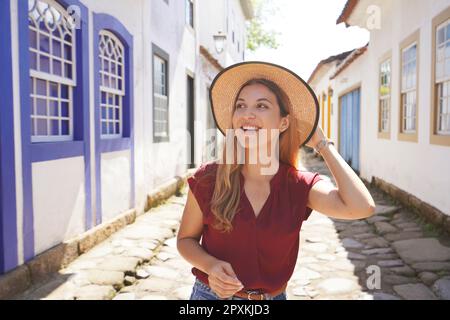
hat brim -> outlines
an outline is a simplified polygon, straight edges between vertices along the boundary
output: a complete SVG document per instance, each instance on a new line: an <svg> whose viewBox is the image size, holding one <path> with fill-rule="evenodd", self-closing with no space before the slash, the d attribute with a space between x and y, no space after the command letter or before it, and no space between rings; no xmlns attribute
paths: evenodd
<svg viewBox="0 0 450 320"><path fill-rule="evenodd" d="M287 68L272 63L257 61L251 61L234 64L221 71L214 79L210 88L209 95L213 116L217 127L224 136L227 129L232 129L232 117L236 96L244 83L252 79L260 78L269 80L277 84L285 93L288 97L291 104L290 115L294 117L297 122L298 133L299 135L300 147L306 144L310 139L314 133L318 124L320 113L319 104L314 92L306 82L299 76Z"/></svg>

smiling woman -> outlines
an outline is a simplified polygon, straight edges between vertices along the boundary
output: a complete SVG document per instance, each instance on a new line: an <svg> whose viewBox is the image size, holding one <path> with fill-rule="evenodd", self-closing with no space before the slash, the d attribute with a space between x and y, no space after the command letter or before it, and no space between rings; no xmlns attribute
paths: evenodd
<svg viewBox="0 0 450 320"><path fill-rule="evenodd" d="M234 163L225 162L227 146L220 161L203 164L188 181L190 189L178 236L178 249L181 255L195 267L191 270L197 278L190 299L256 299L285 300L287 283L294 270L299 248L299 234L303 221L307 220L314 208L327 215L347 219L357 219L370 216L373 212L373 200L362 182L324 138L322 130L317 126L318 116L318 104L312 91L304 81L292 72L280 66L259 62L248 62L232 66L220 73L213 82L210 93L213 111L219 130L227 132L226 143L232 143ZM339 185L339 190L315 173L297 170L299 147L307 143L314 148L320 143L320 149ZM263 159L261 151L268 144L271 151L269 159ZM255 163L251 162L251 152L258 149ZM260 135L265 131L276 131L278 135ZM239 152L245 156L242 163L237 161ZM247 138L258 136L253 143L247 143Z"/></svg>

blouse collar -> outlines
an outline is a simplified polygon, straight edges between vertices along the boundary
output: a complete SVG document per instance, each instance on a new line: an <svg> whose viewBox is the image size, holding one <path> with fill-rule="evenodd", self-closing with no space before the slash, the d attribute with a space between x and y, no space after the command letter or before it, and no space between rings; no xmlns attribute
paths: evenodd
<svg viewBox="0 0 450 320"><path fill-rule="evenodd" d="M272 190L276 188L280 185L284 171L287 166L285 163L280 161L279 163L279 167L276 173L272 178L270 181L270 185L271 189ZM241 171L240 174L240 180L241 190L243 190L244 182L245 182L245 178L242 173Z"/></svg>

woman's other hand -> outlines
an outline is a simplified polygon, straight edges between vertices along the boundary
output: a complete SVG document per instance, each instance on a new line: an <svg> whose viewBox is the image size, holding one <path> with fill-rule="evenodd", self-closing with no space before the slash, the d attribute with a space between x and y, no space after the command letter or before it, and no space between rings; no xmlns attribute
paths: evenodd
<svg viewBox="0 0 450 320"><path fill-rule="evenodd" d="M208 279L210 288L216 293L219 298L225 299L233 296L237 292L243 289L243 284L239 280L236 275L232 267L228 262L218 260L208 269Z"/></svg>

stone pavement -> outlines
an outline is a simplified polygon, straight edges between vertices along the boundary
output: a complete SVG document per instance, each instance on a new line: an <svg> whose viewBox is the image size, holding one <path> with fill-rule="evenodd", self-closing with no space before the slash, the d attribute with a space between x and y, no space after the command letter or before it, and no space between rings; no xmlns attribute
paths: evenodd
<svg viewBox="0 0 450 320"><path fill-rule="evenodd" d="M367 220L349 221L330 219L315 211L302 227L300 251L297 266L287 288L288 299L302 300L317 299L388 299L450 299L450 238L445 234L441 234L402 207L396 205L394 200L377 189L369 188L377 206L376 214ZM186 198L186 188L183 196L170 198L162 205L137 218L135 223L121 230L76 260L45 283L31 289L15 298L20 299L94 299L139 300L189 299L195 277L190 272L190 265L181 258L176 249L176 234ZM308 170L319 173L326 179L333 180L324 162L304 153L302 163Z"/></svg>

